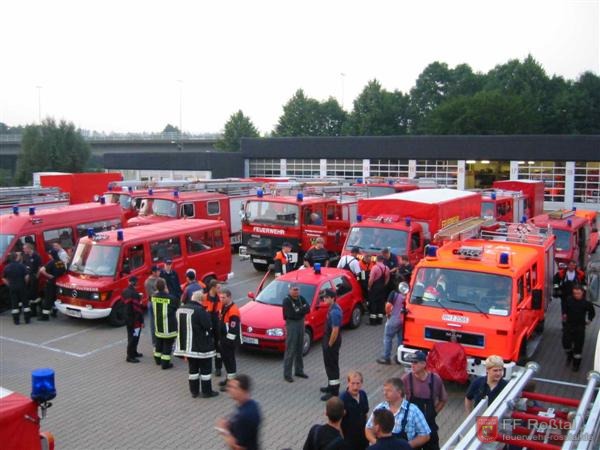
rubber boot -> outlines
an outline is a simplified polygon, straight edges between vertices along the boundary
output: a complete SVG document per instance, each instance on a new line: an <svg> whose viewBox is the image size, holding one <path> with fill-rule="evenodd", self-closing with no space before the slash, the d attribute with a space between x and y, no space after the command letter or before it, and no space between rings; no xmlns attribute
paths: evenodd
<svg viewBox="0 0 600 450"><path fill-rule="evenodd" d="M24 311L24 319L26 324L29 324L31 320L31 312L30 308L25 308Z"/></svg>
<svg viewBox="0 0 600 450"><path fill-rule="evenodd" d="M200 383L201 382L197 379L193 380L189 380L189 386L192 398L197 398L199 395Z"/></svg>
<svg viewBox="0 0 600 450"><path fill-rule="evenodd" d="M212 390L212 381L210 380L202 380L201 383L202 393L202 397L205 398L211 398L216 396L220 393L219 392Z"/></svg>
<svg viewBox="0 0 600 450"><path fill-rule="evenodd" d="M160 352L156 352L155 350L154 354L153 354L156 365L161 365L161 358L162 354Z"/></svg>
<svg viewBox="0 0 600 450"><path fill-rule="evenodd" d="M571 351L567 351L566 354L566 365L569 366L573 360L573 352Z"/></svg>
<svg viewBox="0 0 600 450"><path fill-rule="evenodd" d="M21 324L20 323L20 313L18 312L13 312L12 315L14 324L17 325Z"/></svg>
<svg viewBox="0 0 600 450"><path fill-rule="evenodd" d="M581 358L574 358L573 361L573 370L574 372L578 372L580 370L581 362Z"/></svg>

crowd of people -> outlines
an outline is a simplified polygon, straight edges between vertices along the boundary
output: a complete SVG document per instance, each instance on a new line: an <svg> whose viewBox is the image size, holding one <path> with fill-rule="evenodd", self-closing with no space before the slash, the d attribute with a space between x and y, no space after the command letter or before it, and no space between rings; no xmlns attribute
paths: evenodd
<svg viewBox="0 0 600 450"><path fill-rule="evenodd" d="M140 363L138 345L147 309L154 362L164 370L173 368L172 355L187 360L189 389L192 397L212 398L225 391L237 403L235 415L217 420L215 427L229 448L259 449L260 406L251 396L252 381L248 376L237 372L236 352L241 340L241 314L229 290L213 279L206 285L197 279L194 269L187 269L183 287L170 259L166 259L162 267L154 265L141 290L136 276L130 276L128 286L122 293L125 310L127 340L126 363ZM408 357L412 369L401 377L388 378L383 384L384 401L370 409L368 395L362 388L364 380L360 372L353 370L347 374L345 389L340 393L342 383L339 362L342 339L340 331L343 315L334 290L327 289L319 294L327 309L325 332L321 343L327 384L320 389L325 406L326 424L311 426L303 447L307 450L420 448L430 450L440 449L436 417L446 405L448 397L442 378L427 369L427 353L419 350ZM382 353L376 363L391 364L396 347L401 344L404 310L412 268L406 256L397 256L386 249L374 257L363 256L360 248L354 247L350 254L341 258L337 267L351 272L361 284L368 302L368 322L375 326L385 322ZM22 254L12 253L2 276L9 290L14 323L19 326L22 313L25 324L38 314L38 320L49 320L56 297L56 278L65 273L68 263L60 248L53 247L49 250L50 260L45 266L31 243L25 243ZM585 298L584 273L572 262L554 276L555 295L561 298L563 341L567 363L576 371L580 369L586 326L594 317L594 308ZM303 366L304 319L310 310L309 302L300 295L299 286L292 283L282 305L286 331L286 345L283 364L283 379L290 384L296 378L309 378ZM476 379L469 385L464 401L466 414L485 398L491 403L508 383L503 378L504 362L501 356L491 355L484 362L486 375ZM328 252L318 238L315 245L306 255L304 264L311 267L318 263L324 266L329 264ZM276 277L293 269L294 265L289 259L291 244L285 242L275 258ZM213 389L213 364L215 376L220 377L224 365L225 377L218 382L219 390ZM40 277L46 278L43 298L38 295Z"/></svg>

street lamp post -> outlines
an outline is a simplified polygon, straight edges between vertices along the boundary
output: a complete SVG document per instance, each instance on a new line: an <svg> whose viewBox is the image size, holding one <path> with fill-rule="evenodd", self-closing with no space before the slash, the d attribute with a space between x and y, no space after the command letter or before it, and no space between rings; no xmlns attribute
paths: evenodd
<svg viewBox="0 0 600 450"><path fill-rule="evenodd" d="M177 80L179 87L179 150L182 151L183 149L183 139L182 118L182 91L183 81L181 80Z"/></svg>
<svg viewBox="0 0 600 450"><path fill-rule="evenodd" d="M38 121L40 125L42 121L41 116L42 118L41 105L41 92L42 86L36 86L38 99Z"/></svg>
<svg viewBox="0 0 600 450"><path fill-rule="evenodd" d="M342 109L344 109L345 91L345 78L346 74L342 72L341 74L340 72L341 81L342 95L341 97Z"/></svg>

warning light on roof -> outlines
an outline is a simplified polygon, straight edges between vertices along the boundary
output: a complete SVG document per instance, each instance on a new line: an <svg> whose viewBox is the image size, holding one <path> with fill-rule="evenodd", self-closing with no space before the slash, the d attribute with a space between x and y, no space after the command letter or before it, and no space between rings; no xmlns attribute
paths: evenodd
<svg viewBox="0 0 600 450"><path fill-rule="evenodd" d="M44 403L56 397L56 392L54 376L55 373L53 369L47 368L32 370L32 386L31 399L39 403Z"/></svg>
<svg viewBox="0 0 600 450"><path fill-rule="evenodd" d="M35 215L35 207L30 207L29 210L29 215L31 215L31 216Z"/></svg>
<svg viewBox="0 0 600 450"><path fill-rule="evenodd" d="M573 206L572 209L572 211L576 211L577 209L577 207Z"/></svg>
<svg viewBox="0 0 600 450"><path fill-rule="evenodd" d="M303 193L299 192L296 197L297 201L301 202L302 200L303 202Z"/></svg>
<svg viewBox="0 0 600 450"><path fill-rule="evenodd" d="M567 226L570 227L572 226L572 221L573 220L569 219L567 221Z"/></svg>
<svg viewBox="0 0 600 450"><path fill-rule="evenodd" d="M408 228L411 224L411 219L407 217L406 219L405 217L405 223Z"/></svg>
<svg viewBox="0 0 600 450"><path fill-rule="evenodd" d="M148 195L152 196L153 194L153 189L149 188L151 189L148 189Z"/></svg>
<svg viewBox="0 0 600 450"><path fill-rule="evenodd" d="M264 193L262 189L257 189L257 190L256 194L258 198L263 198Z"/></svg>
<svg viewBox="0 0 600 450"><path fill-rule="evenodd" d="M179 192L178 190L174 190L173 192L173 196L176 198L180 197L179 196Z"/></svg>
<svg viewBox="0 0 600 450"><path fill-rule="evenodd" d="M106 204L106 200L104 196L100 196L99 199L99 203L103 205Z"/></svg>
<svg viewBox="0 0 600 450"><path fill-rule="evenodd" d="M505 252L503 252L499 255L499 259L498 266L501 267L509 267L509 253Z"/></svg>
<svg viewBox="0 0 600 450"><path fill-rule="evenodd" d="M87 235L89 238L93 238L94 234L94 229L92 228L88 228L87 231Z"/></svg>
<svg viewBox="0 0 600 450"><path fill-rule="evenodd" d="M395 182L391 179L388 180L388 185L393 185L394 183Z"/></svg>
<svg viewBox="0 0 600 450"><path fill-rule="evenodd" d="M108 190L111 191L113 190L113 185L111 184L108 185Z"/></svg>
<svg viewBox="0 0 600 450"><path fill-rule="evenodd" d="M437 259L437 253L438 247L434 245L428 245L426 251L426 259L428 260L432 260Z"/></svg>
<svg viewBox="0 0 600 450"><path fill-rule="evenodd" d="M124 239L124 231L122 229L118 229L120 230L117 230L117 240L119 241L123 241Z"/></svg>
<svg viewBox="0 0 600 450"><path fill-rule="evenodd" d="M19 207L17 206L13 206L12 210L14 215L19 215Z"/></svg>
<svg viewBox="0 0 600 450"><path fill-rule="evenodd" d="M318 275L321 274L321 264L319 263L315 263L314 266L314 273Z"/></svg>
<svg viewBox="0 0 600 450"><path fill-rule="evenodd" d="M128 186L128 188L127 188L129 192L133 192L133 187L132 186Z"/></svg>
<svg viewBox="0 0 600 450"><path fill-rule="evenodd" d="M359 214L355 217L357 218L357 222L362 222L363 218L361 214Z"/></svg>
<svg viewBox="0 0 600 450"><path fill-rule="evenodd" d="M496 193L494 192L491 193L491 198L492 200L496 200Z"/></svg>
<svg viewBox="0 0 600 450"><path fill-rule="evenodd" d="M520 223L525 223L527 220L527 216L523 215L521 218Z"/></svg>
<svg viewBox="0 0 600 450"><path fill-rule="evenodd" d="M361 184L363 183L363 179L361 178L357 178L356 181L357 184Z"/></svg>

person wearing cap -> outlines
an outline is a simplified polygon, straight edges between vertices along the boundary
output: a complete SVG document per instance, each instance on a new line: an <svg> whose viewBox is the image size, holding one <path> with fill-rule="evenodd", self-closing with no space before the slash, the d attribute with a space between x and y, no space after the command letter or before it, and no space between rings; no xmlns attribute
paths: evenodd
<svg viewBox="0 0 600 450"><path fill-rule="evenodd" d="M48 321L53 309L56 298L56 279L66 273L66 265L60 258L58 253L55 249L51 249L49 252L51 259L46 265L40 268L39 274L47 279L45 288L44 297L42 304L42 315L37 319L43 321Z"/></svg>
<svg viewBox="0 0 600 450"><path fill-rule="evenodd" d="M196 278L196 271L191 268L186 271L186 283L185 287L181 296L181 303L184 304L191 300L192 294L197 291L203 291L206 286L200 284Z"/></svg>
<svg viewBox="0 0 600 450"><path fill-rule="evenodd" d="M385 400L377 405L373 410L384 409L389 410L394 416L394 424L392 432L393 436L406 440L412 448L419 448L426 444L429 439L431 431L422 412L417 406L406 400L404 384L400 378L394 377L385 381L383 387L383 395ZM368 440L371 444L375 444L376 438L374 427L374 414L372 413L367 422L365 429L365 434Z"/></svg>
<svg viewBox="0 0 600 450"><path fill-rule="evenodd" d="M399 282L399 260L396 254L393 253L389 247L384 247L382 250L382 255L384 258L383 262L390 270L390 280L387 286L388 293L395 289Z"/></svg>
<svg viewBox="0 0 600 450"><path fill-rule="evenodd" d="M402 378L405 389L405 395L406 399L417 406L423 414L431 430L430 436L430 440L421 448L425 450L439 450L439 445L438 426L436 422L436 417L446 404L448 400L448 396L443 382L441 378L438 374L428 371L426 366L427 354L420 350L406 357L411 364L411 372L405 374Z"/></svg>
<svg viewBox="0 0 600 450"><path fill-rule="evenodd" d="M165 259L164 266L160 273L160 277L165 280L167 289L169 293L173 295L178 299L180 299L182 294L181 286L178 274L172 267L172 259Z"/></svg>
<svg viewBox="0 0 600 450"><path fill-rule="evenodd" d="M140 334L144 323L143 314L144 308L142 304L142 294L137 292L136 287L138 280L136 276L129 277L129 285L123 290L121 295L125 308L125 319L127 334L127 351L126 362L133 363L140 363L138 357L144 356L137 351Z"/></svg>
<svg viewBox="0 0 600 450"><path fill-rule="evenodd" d="M292 369L295 365L295 376L302 378L309 378L304 372L303 359L303 348L305 327L304 320L305 316L310 312L310 306L306 300L300 294L300 290L297 284L290 285L288 296L283 299L282 306L283 317L285 321L286 331L286 345L284 355L284 379L288 382L294 382L292 375Z"/></svg>
<svg viewBox="0 0 600 450"><path fill-rule="evenodd" d="M26 266L20 260L19 255L15 252L10 252L8 259L8 263L5 268L2 277L3 281L8 288L12 315L14 324L19 326L21 309L22 307L25 323L30 323L30 312L29 301L26 288L29 277Z"/></svg>
<svg viewBox="0 0 600 450"><path fill-rule="evenodd" d="M408 255L401 255L399 258L399 264L398 273L402 281L410 284L413 268L410 262Z"/></svg>
<svg viewBox="0 0 600 450"><path fill-rule="evenodd" d="M573 371L579 371L582 358L582 352L585 339L585 327L591 323L595 316L594 306L585 297L585 289L579 284L572 285L572 294L564 301L562 309L563 331L562 344L567 356L566 362L568 366L572 362Z"/></svg>
<svg viewBox="0 0 600 450"><path fill-rule="evenodd" d="M465 408L468 415L478 403L486 397L488 398L488 406L492 403L508 383L504 378L504 362L501 356L495 355L491 355L486 359L484 363L486 370L486 375L477 378L470 384L465 397Z"/></svg>
<svg viewBox="0 0 600 450"><path fill-rule="evenodd" d="M325 267L329 265L329 254L328 250L324 246L324 240L321 236L315 239L314 244L305 254L304 259L304 266L308 268L314 266L317 262L322 266L320 267Z"/></svg>
<svg viewBox="0 0 600 450"><path fill-rule="evenodd" d="M325 332L322 341L323 359L328 382L327 386L320 389L324 394L320 399L325 402L334 396L339 396L340 379L339 358L339 352L342 341L340 331L343 313L340 307L336 302L336 294L334 290L330 289L325 289L320 296L321 299L328 307Z"/></svg>
<svg viewBox="0 0 600 450"><path fill-rule="evenodd" d="M221 290L221 283L215 279L211 279L208 285L208 290L202 297L202 305L209 314L211 319L211 328L216 351L215 356L215 372L216 376L221 376L222 370L222 359L220 343L221 337L219 322L222 306L219 294Z"/></svg>
<svg viewBox="0 0 600 450"><path fill-rule="evenodd" d="M188 365L188 377L190 393L193 398L199 397L201 390L203 398L211 398L217 396L219 392L212 390L212 359L215 354L215 348L212 336L212 326L210 316L201 304L203 294L200 290L192 294L190 301L178 308L176 314L178 332L176 342L175 355L187 357Z"/></svg>
<svg viewBox="0 0 600 450"><path fill-rule="evenodd" d="M290 254L292 250L292 244L288 242L284 242L282 245L282 250L278 251L274 259L274 267L275 277L278 277L289 272L293 270L294 264L290 260Z"/></svg>
<svg viewBox="0 0 600 450"><path fill-rule="evenodd" d="M41 301L39 294L38 272L42 265L42 261L40 256L35 249L34 243L26 242L23 247L22 262L27 268L29 278L27 282L27 298L29 302L30 311L30 315L34 317L37 316L38 305Z"/></svg>
<svg viewBox="0 0 600 450"><path fill-rule="evenodd" d="M153 309L150 301L152 296L156 291L156 283L160 276L160 272L161 270L159 266L153 265L151 268L151 272L150 274L144 283L144 289L146 297L146 304L148 311L148 318L150 325L150 333L152 345L152 348L155 348L156 344L155 329L155 325L153 315Z"/></svg>
<svg viewBox="0 0 600 450"><path fill-rule="evenodd" d="M235 353L238 346L241 342L241 315L238 307L233 301L232 294L230 289L222 288L219 293L220 301L222 305L220 313L219 328L220 326L220 349L223 362L227 375L223 381L219 382L220 390L224 392L226 388L227 381L235 378L237 369Z"/></svg>
<svg viewBox="0 0 600 450"><path fill-rule="evenodd" d="M161 277L156 283L156 291L152 296L151 300L155 322L155 326L156 344L154 352L154 358L157 365L161 365L163 370L172 368L171 355L175 338L178 336L176 313L179 306L179 298L168 292L166 286L166 281Z"/></svg>
<svg viewBox="0 0 600 450"><path fill-rule="evenodd" d="M365 279L365 272L362 268L358 258L360 254L360 247L352 247L350 254L345 256L341 257L338 263L337 268L346 270L350 271L359 282Z"/></svg>
<svg viewBox="0 0 600 450"><path fill-rule="evenodd" d="M371 270L368 282L369 317L369 325L377 325L383 323L385 307L384 303L386 298L387 288L390 278L390 270L384 263L384 259L383 255L378 255L376 259L376 263Z"/></svg>

